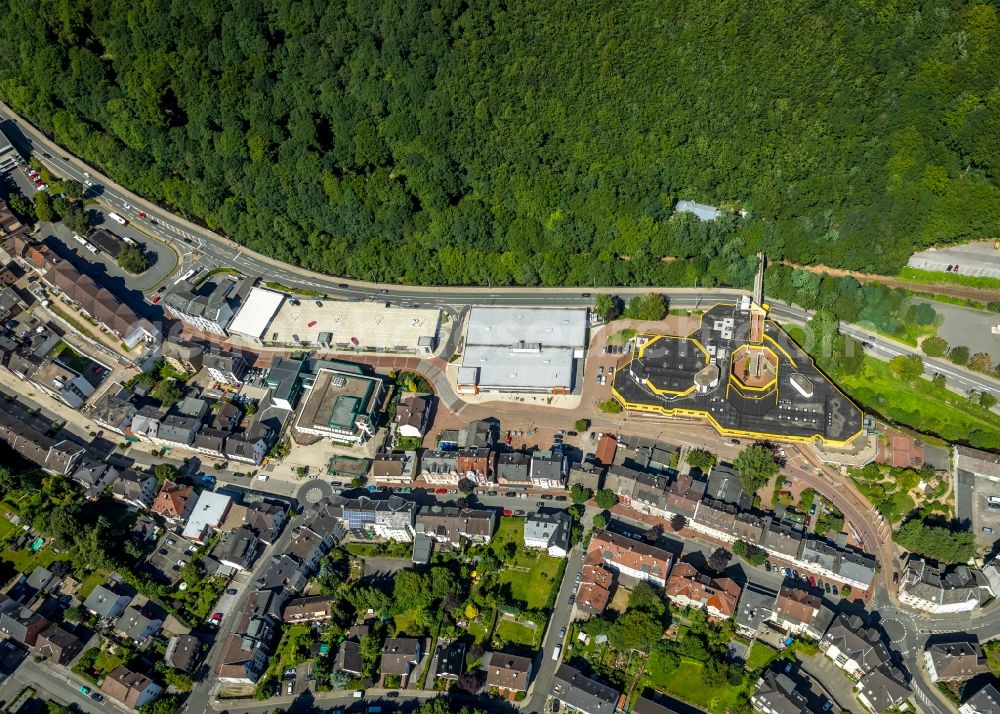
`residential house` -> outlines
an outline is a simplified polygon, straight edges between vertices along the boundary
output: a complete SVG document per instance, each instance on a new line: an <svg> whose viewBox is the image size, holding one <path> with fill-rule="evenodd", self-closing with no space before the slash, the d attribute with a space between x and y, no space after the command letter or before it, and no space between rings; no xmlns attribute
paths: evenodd
<svg viewBox="0 0 1000 714"><path fill-rule="evenodd" d="M71 479L83 489L87 498L92 500L96 499L117 480L120 471L106 462L93 459L86 459L71 473Z"/></svg>
<svg viewBox="0 0 1000 714"><path fill-rule="evenodd" d="M226 328L234 318L234 312L227 299L228 292L232 287L232 282L228 280L215 281L210 279L206 284L209 290L203 290L188 281L177 282L163 300L162 304L166 312L171 318L179 320L192 329L220 336L226 336Z"/></svg>
<svg viewBox="0 0 1000 714"><path fill-rule="evenodd" d="M577 484L586 489L596 492L602 488L604 477L604 469L596 465L591 461L585 461L582 463L575 462L571 463L567 484L569 488Z"/></svg>
<svg viewBox="0 0 1000 714"><path fill-rule="evenodd" d="M67 666L82 652L84 644L80 638L66 630L62 625L52 624L37 636L34 652L36 656L41 657L60 665Z"/></svg>
<svg viewBox="0 0 1000 714"><path fill-rule="evenodd" d="M240 386L249 370L249 365L246 360L241 354L230 352L207 352L203 358L203 367L214 381L222 384Z"/></svg>
<svg viewBox="0 0 1000 714"><path fill-rule="evenodd" d="M924 659L929 676L933 682L961 682L990 671L987 660L977 638L964 636L950 641L940 641L933 644L928 644L924 652Z"/></svg>
<svg viewBox="0 0 1000 714"><path fill-rule="evenodd" d="M124 665L120 665L110 672L105 678L101 686L101 692L132 709L137 709L154 700L162 693L163 689L146 676L132 671Z"/></svg>
<svg viewBox="0 0 1000 714"><path fill-rule="evenodd" d="M97 586L83 602L83 607L97 616L102 620L110 621L120 616L125 610L131 600L129 595L120 594L110 587L102 584Z"/></svg>
<svg viewBox="0 0 1000 714"><path fill-rule="evenodd" d="M377 500L362 496L355 499L342 499L332 505L330 512L344 524L346 529L370 537L376 537L404 542L412 542L416 508L416 504L396 496Z"/></svg>
<svg viewBox="0 0 1000 714"><path fill-rule="evenodd" d="M664 703L664 700L669 699L666 695L654 691L652 699L644 697L639 697L635 702L631 710L633 714L683 714L682 710Z"/></svg>
<svg viewBox="0 0 1000 714"><path fill-rule="evenodd" d="M172 636L166 648L164 659L167 665L175 669L192 674L196 671L201 656L201 642L192 635L185 634Z"/></svg>
<svg viewBox="0 0 1000 714"><path fill-rule="evenodd" d="M970 612L992 595L986 576L980 571L972 569L965 565L945 567L923 558L911 557L908 561L901 576L898 594L899 600L904 604L917 609L934 614Z"/></svg>
<svg viewBox="0 0 1000 714"><path fill-rule="evenodd" d="M231 530L245 526L255 533L262 543L271 545L280 533L287 519L287 512L282 506L265 502L245 505L237 504L232 505L222 529L226 531Z"/></svg>
<svg viewBox="0 0 1000 714"><path fill-rule="evenodd" d="M737 631L746 636L753 637L757 634L762 624L771 620L777 598L777 592L770 588L750 580L743 589L734 622Z"/></svg>
<svg viewBox="0 0 1000 714"><path fill-rule="evenodd" d="M693 518L706 490L706 482L695 479L688 473L678 475L668 486L666 496L666 507L668 512L675 515L682 515L689 520Z"/></svg>
<svg viewBox="0 0 1000 714"><path fill-rule="evenodd" d="M464 671L466 649L464 643L459 640L453 640L449 642L439 641L434 655L438 663L435 676L439 678L454 680L461 676Z"/></svg>
<svg viewBox="0 0 1000 714"><path fill-rule="evenodd" d="M408 484L413 481L417 472L417 455L416 451L383 453L376 456L372 461L371 474L375 482L382 483Z"/></svg>
<svg viewBox="0 0 1000 714"><path fill-rule="evenodd" d="M426 434L430 419L431 405L431 398L427 395L406 392L402 395L397 404L394 422L398 436L402 437L422 439Z"/></svg>
<svg viewBox="0 0 1000 714"><path fill-rule="evenodd" d="M711 499L706 497L697 507L694 517L689 522L690 527L714 538L728 542L735 540L734 535L736 517L738 509L734 505Z"/></svg>
<svg viewBox="0 0 1000 714"><path fill-rule="evenodd" d="M599 438L597 448L595 452L595 460L598 465L603 467L608 468L614 464L615 456L617 449L617 438L613 435L609 433L605 433Z"/></svg>
<svg viewBox="0 0 1000 714"><path fill-rule="evenodd" d="M113 394L109 390L94 406L89 415L94 422L103 427L123 436L131 426L134 418L138 411L135 405L128 399L119 394Z"/></svg>
<svg viewBox="0 0 1000 714"><path fill-rule="evenodd" d="M801 530L794 526L772 518L768 525L760 545L767 551L779 557L790 560L796 560L799 554L803 538Z"/></svg>
<svg viewBox="0 0 1000 714"><path fill-rule="evenodd" d="M197 543L205 543L211 531L218 530L225 520L232 503L232 498L225 494L209 491L204 491L199 494L182 532L182 536Z"/></svg>
<svg viewBox="0 0 1000 714"><path fill-rule="evenodd" d="M49 627L50 623L47 619L28 607L22 606L8 609L0 613L0 630L6 638L17 642L30 648L36 645L39 635Z"/></svg>
<svg viewBox="0 0 1000 714"><path fill-rule="evenodd" d="M586 676L578 670L566 664L561 664L555 673L550 692L551 696L573 711L583 714L613 714L616 710L621 693L610 687Z"/></svg>
<svg viewBox="0 0 1000 714"><path fill-rule="evenodd" d="M319 595L299 598L288 601L285 605L282 617L284 623L289 624L304 622L312 622L326 620L332 616L335 597Z"/></svg>
<svg viewBox="0 0 1000 714"><path fill-rule="evenodd" d="M902 672L898 669L883 664L869 671L862 677L855 687L855 693L859 701L870 710L878 714L899 706L912 696L912 692L904 682Z"/></svg>
<svg viewBox="0 0 1000 714"><path fill-rule="evenodd" d="M134 436L144 440L154 440L157 438L161 422L163 415L159 409L148 405L141 408L134 414L128 431Z"/></svg>
<svg viewBox="0 0 1000 714"><path fill-rule="evenodd" d="M496 471L497 483L501 485L524 488L532 487L532 480L530 476L531 457L525 453L518 451L499 453L497 458Z"/></svg>
<svg viewBox="0 0 1000 714"><path fill-rule="evenodd" d="M204 455L221 459L225 457L225 445L230 433L229 431L212 428L203 428L195 433L190 449Z"/></svg>
<svg viewBox="0 0 1000 714"><path fill-rule="evenodd" d="M431 506L422 506L416 516L414 530L416 534L425 534L437 542L456 548L460 547L463 539L475 544L489 543L496 525L496 515L493 510L465 509L454 507L434 505Z"/></svg>
<svg viewBox="0 0 1000 714"><path fill-rule="evenodd" d="M755 545L759 543L768 524L768 519L748 512L738 512L735 517L732 534L736 540L741 540L747 543Z"/></svg>
<svg viewBox="0 0 1000 714"><path fill-rule="evenodd" d="M666 583L666 594L672 602L682 607L691 607L704 610L711 618L727 619L735 615L741 591L739 584L727 577L715 577L701 572L690 563L682 561L675 564Z"/></svg>
<svg viewBox="0 0 1000 714"><path fill-rule="evenodd" d="M162 517L168 521L178 523L188 519L194 508L196 501L192 486L182 486L167 479L161 487L151 508L153 513Z"/></svg>
<svg viewBox="0 0 1000 714"><path fill-rule="evenodd" d="M419 639L404 637L388 638L384 643L380 663L380 672L384 680L387 675L395 675L401 678L401 686L405 686L410 674L420 661L421 657L421 643Z"/></svg>
<svg viewBox="0 0 1000 714"><path fill-rule="evenodd" d="M221 564L245 573L251 569L262 547L259 539L255 532L245 525L235 529L226 531L213 549L212 554Z"/></svg>
<svg viewBox="0 0 1000 714"><path fill-rule="evenodd" d="M143 644L160 630L164 621L145 607L137 607L133 605L127 608L117 622L116 628L123 636L139 645Z"/></svg>
<svg viewBox="0 0 1000 714"><path fill-rule="evenodd" d="M875 558L867 554L844 549L841 553L840 565L836 577L844 583L863 590L869 589L876 573L876 563Z"/></svg>
<svg viewBox="0 0 1000 714"><path fill-rule="evenodd" d="M889 664L890 660L889 650L876 630L865 625L858 615L849 616L841 613L833 621L820 642L820 650L851 677L857 680L867 673L880 666Z"/></svg>
<svg viewBox="0 0 1000 714"><path fill-rule="evenodd" d="M340 644L334 663L333 671L338 671L357 676L361 675L363 668L363 660L360 649L360 644L358 640L349 638Z"/></svg>
<svg viewBox="0 0 1000 714"><path fill-rule="evenodd" d="M537 450L532 453L530 459L530 478L532 486L539 489L557 489L565 486L568 469L568 460L561 450Z"/></svg>
<svg viewBox="0 0 1000 714"><path fill-rule="evenodd" d="M739 475L733 466L724 462L719 462L712 468L707 478L706 487L706 496L714 500L733 505L745 510L752 507L752 500L744 493Z"/></svg>
<svg viewBox="0 0 1000 714"><path fill-rule="evenodd" d="M810 714L809 704L803 693L798 689L797 684L783 669L768 668L758 680L750 701L754 710L768 714Z"/></svg>
<svg viewBox="0 0 1000 714"><path fill-rule="evenodd" d="M164 341L161 346L161 353L166 363L178 371L190 375L194 375L202 369L203 363L204 345L184 340L169 339Z"/></svg>
<svg viewBox="0 0 1000 714"><path fill-rule="evenodd" d="M169 414L161 419L157 433L154 440L158 443L178 448L188 448L193 445L195 436L202 426L200 419L179 414Z"/></svg>
<svg viewBox="0 0 1000 714"><path fill-rule="evenodd" d="M770 621L785 631L817 640L822 638L832 619L832 612L824 606L821 598L803 589L789 585L783 584L778 593Z"/></svg>
<svg viewBox="0 0 1000 714"><path fill-rule="evenodd" d="M558 510L550 512L534 512L527 515L524 522L523 531L524 547L545 550L547 554L553 557L565 557L569 553L572 519L565 511Z"/></svg>
<svg viewBox="0 0 1000 714"><path fill-rule="evenodd" d="M244 634L231 634L225 641L219 663L216 669L216 675L220 682L251 685L255 684L266 669L270 651L268 645L263 641L255 637Z"/></svg>
<svg viewBox="0 0 1000 714"><path fill-rule="evenodd" d="M486 682L487 687L496 689L503 694L511 694L526 691L532 674L532 660L527 657L523 657L500 652L490 653Z"/></svg>
<svg viewBox="0 0 1000 714"><path fill-rule="evenodd" d="M620 503L642 513L668 519L671 515L668 510L666 495L669 481L665 475L648 473L622 465L615 464L609 468L605 477L604 487L616 493Z"/></svg>
<svg viewBox="0 0 1000 714"><path fill-rule="evenodd" d="M998 714L1000 711L1000 691L991 681L970 695L958 710L960 714Z"/></svg>
<svg viewBox="0 0 1000 714"><path fill-rule="evenodd" d="M610 602L614 578L614 572L602 566L584 562L575 604L578 609L593 615L602 615Z"/></svg>
<svg viewBox="0 0 1000 714"><path fill-rule="evenodd" d="M252 426L242 431L230 435L226 440L224 448L224 455L229 459L255 465L260 465L269 450L274 438L274 431L268 425L256 421Z"/></svg>
<svg viewBox="0 0 1000 714"><path fill-rule="evenodd" d="M456 451L425 451L421 458L421 478L429 484L438 485L457 485L460 478L458 470L458 455Z"/></svg>
<svg viewBox="0 0 1000 714"><path fill-rule="evenodd" d="M158 484L156 479L153 475L139 473L129 470L118 475L111 486L111 494L115 499L141 509L148 509L152 507L158 491Z"/></svg>
<svg viewBox="0 0 1000 714"><path fill-rule="evenodd" d="M458 474L459 479L465 479L477 485L483 485L491 483L493 475L492 461L493 453L488 447L469 447L459 449L457 453L457 461L455 469Z"/></svg>
<svg viewBox="0 0 1000 714"><path fill-rule="evenodd" d="M602 563L606 567L633 578L646 581L664 587L673 561L673 556L666 550L602 529L595 529L590 540L587 555L587 561L594 565Z"/></svg>
<svg viewBox="0 0 1000 714"><path fill-rule="evenodd" d="M496 442L496 429L491 421L479 420L458 429L443 430L438 436L438 449L456 449L476 447L487 447L492 448Z"/></svg>

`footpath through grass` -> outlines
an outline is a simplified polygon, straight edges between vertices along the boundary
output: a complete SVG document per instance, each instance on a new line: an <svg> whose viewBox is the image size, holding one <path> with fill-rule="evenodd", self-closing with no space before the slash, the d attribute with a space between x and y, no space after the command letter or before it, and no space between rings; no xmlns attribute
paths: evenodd
<svg viewBox="0 0 1000 714"><path fill-rule="evenodd" d="M982 448L1000 448L1000 415L985 409L965 396L935 385L927 379L919 378L908 384L899 380L893 373L887 363L872 357L865 357L862 367L856 374L838 376L837 383L852 398L888 419L923 432L937 435L946 440L964 442Z"/></svg>

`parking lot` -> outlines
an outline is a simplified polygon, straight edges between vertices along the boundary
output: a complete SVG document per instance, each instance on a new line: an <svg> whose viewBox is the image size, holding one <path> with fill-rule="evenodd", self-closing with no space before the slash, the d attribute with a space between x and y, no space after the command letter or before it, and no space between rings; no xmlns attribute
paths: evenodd
<svg viewBox="0 0 1000 714"><path fill-rule="evenodd" d="M1000 484L980 478L975 481L972 496L973 530L976 536L977 548L990 550L1000 536ZM991 506L990 497L996 498L997 502Z"/></svg>

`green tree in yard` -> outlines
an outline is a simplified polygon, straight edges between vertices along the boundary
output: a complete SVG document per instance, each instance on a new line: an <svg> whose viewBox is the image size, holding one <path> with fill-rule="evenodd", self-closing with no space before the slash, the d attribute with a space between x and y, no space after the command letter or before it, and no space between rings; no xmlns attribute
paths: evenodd
<svg viewBox="0 0 1000 714"><path fill-rule="evenodd" d="M8 200L8 204L11 210L21 218L34 220L35 216L34 208L31 202L22 194L18 192L10 193Z"/></svg>
<svg viewBox="0 0 1000 714"><path fill-rule="evenodd" d="M362 675L371 678L376 673L381 654L381 646L378 638L372 635L367 635L361 638L359 645L360 652L362 659Z"/></svg>
<svg viewBox="0 0 1000 714"><path fill-rule="evenodd" d="M604 529L607 525L607 519L606 515L602 512L602 513L595 514L592 520L592 524L595 529Z"/></svg>
<svg viewBox="0 0 1000 714"><path fill-rule="evenodd" d="M666 605L658 590L645 581L638 582L629 595L628 606L628 611L637 610L647 612L655 618L659 619L663 617L666 611Z"/></svg>
<svg viewBox="0 0 1000 714"><path fill-rule="evenodd" d="M621 312L621 300L615 296L604 294L598 294L595 299L595 305L594 309L598 316L605 322L611 321L617 318Z"/></svg>
<svg viewBox="0 0 1000 714"><path fill-rule="evenodd" d="M939 388L944 388L947 384L946 378L943 374L939 373L935 373L932 379L932 383Z"/></svg>
<svg viewBox="0 0 1000 714"><path fill-rule="evenodd" d="M905 382L911 382L923 373L923 361L919 355L898 355L890 360L889 365L894 374L901 380Z"/></svg>
<svg viewBox="0 0 1000 714"><path fill-rule="evenodd" d="M89 231L90 225L89 217L80 204L73 202L69 202L61 215L61 220L68 228L76 234L83 236Z"/></svg>
<svg viewBox="0 0 1000 714"><path fill-rule="evenodd" d="M164 695L146 704L139 708L139 714L174 714L179 710L181 702L180 698L176 695Z"/></svg>
<svg viewBox="0 0 1000 714"><path fill-rule="evenodd" d="M124 243L121 247L117 260L118 266L128 273L135 275L140 274L149 269L150 265L150 260L147 254L141 246L135 243Z"/></svg>
<svg viewBox="0 0 1000 714"><path fill-rule="evenodd" d="M576 431L581 432L585 432L589 427L589 421L586 419L578 419L575 423L575 427Z"/></svg>
<svg viewBox="0 0 1000 714"><path fill-rule="evenodd" d="M704 449L697 448L689 450L686 456L686 460L689 465L700 469L704 472L708 471L716 464L716 456L710 452Z"/></svg>
<svg viewBox="0 0 1000 714"><path fill-rule="evenodd" d="M634 649L648 653L661 636L664 628L647 612L639 610L629 610L618 618L611 626L608 631L608 640L613 648L623 651Z"/></svg>
<svg viewBox="0 0 1000 714"><path fill-rule="evenodd" d="M618 496L610 489L602 489L596 493L596 502L598 506L603 509L608 510L618 503Z"/></svg>
<svg viewBox="0 0 1000 714"><path fill-rule="evenodd" d="M599 410L605 413L616 414L623 412L623 408L619 402L613 398L601 402L597 405Z"/></svg>
<svg viewBox="0 0 1000 714"><path fill-rule="evenodd" d="M979 402L980 406L986 409L992 409L997 403L997 399L992 393L986 392L980 393Z"/></svg>
<svg viewBox="0 0 1000 714"><path fill-rule="evenodd" d="M917 517L909 520L900 527L892 537L895 542L912 552L946 563L965 563L975 554L975 535L969 531L952 529L945 521L935 518Z"/></svg>
<svg viewBox="0 0 1000 714"><path fill-rule="evenodd" d="M946 340L940 337L932 336L923 340L920 347L925 354L932 357L940 357L946 354L949 346Z"/></svg>
<svg viewBox="0 0 1000 714"><path fill-rule="evenodd" d="M655 321L661 320L667 315L667 306L666 299L661 293L650 293L643 295L631 298L624 312L624 317L628 319Z"/></svg>
<svg viewBox="0 0 1000 714"><path fill-rule="evenodd" d="M46 192L38 192L34 198L34 213L37 219L42 222L49 221L53 221L56 217L51 196Z"/></svg>
<svg viewBox="0 0 1000 714"><path fill-rule="evenodd" d="M177 380L171 379L162 379L151 392L151 396L159 401L165 406L169 407L178 403L181 399L183 395L181 384Z"/></svg>
<svg viewBox="0 0 1000 714"><path fill-rule="evenodd" d="M993 371L993 364L991 356L987 353L982 352L973 354L969 362L969 368L975 371L988 374Z"/></svg>
<svg viewBox="0 0 1000 714"><path fill-rule="evenodd" d="M178 473L177 468L171 464L165 463L160 463L155 466L154 470L154 474L159 484L163 484L167 480L176 480Z"/></svg>
<svg viewBox="0 0 1000 714"><path fill-rule="evenodd" d="M593 495L591 489L585 487L578 483L574 483L570 491L571 498L574 504L578 504L587 503Z"/></svg>
<svg viewBox="0 0 1000 714"><path fill-rule="evenodd" d="M775 460L773 450L766 445L756 444L744 449L733 461L733 465L738 471L744 491L751 493L755 492L765 484L780 471L780 466Z"/></svg>
<svg viewBox="0 0 1000 714"><path fill-rule="evenodd" d="M948 359L952 362L957 365L963 366L969 364L970 352L967 346L958 346L952 348L948 354Z"/></svg>

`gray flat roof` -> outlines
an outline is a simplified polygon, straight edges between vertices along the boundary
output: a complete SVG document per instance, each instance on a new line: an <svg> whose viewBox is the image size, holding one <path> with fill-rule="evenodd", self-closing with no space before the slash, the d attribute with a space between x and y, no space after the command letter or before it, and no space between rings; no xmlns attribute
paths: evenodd
<svg viewBox="0 0 1000 714"><path fill-rule="evenodd" d="M546 348L533 352L513 351L508 347L478 345L467 347L464 353L462 369L478 368L478 384L480 388L550 389L554 387L571 388L573 376L573 349L568 347L558 348Z"/></svg>
<svg viewBox="0 0 1000 714"><path fill-rule="evenodd" d="M586 343L587 310L580 308L529 308L473 307L470 311L466 341L466 345L500 345L507 346L519 343L536 343L546 347L584 347Z"/></svg>

